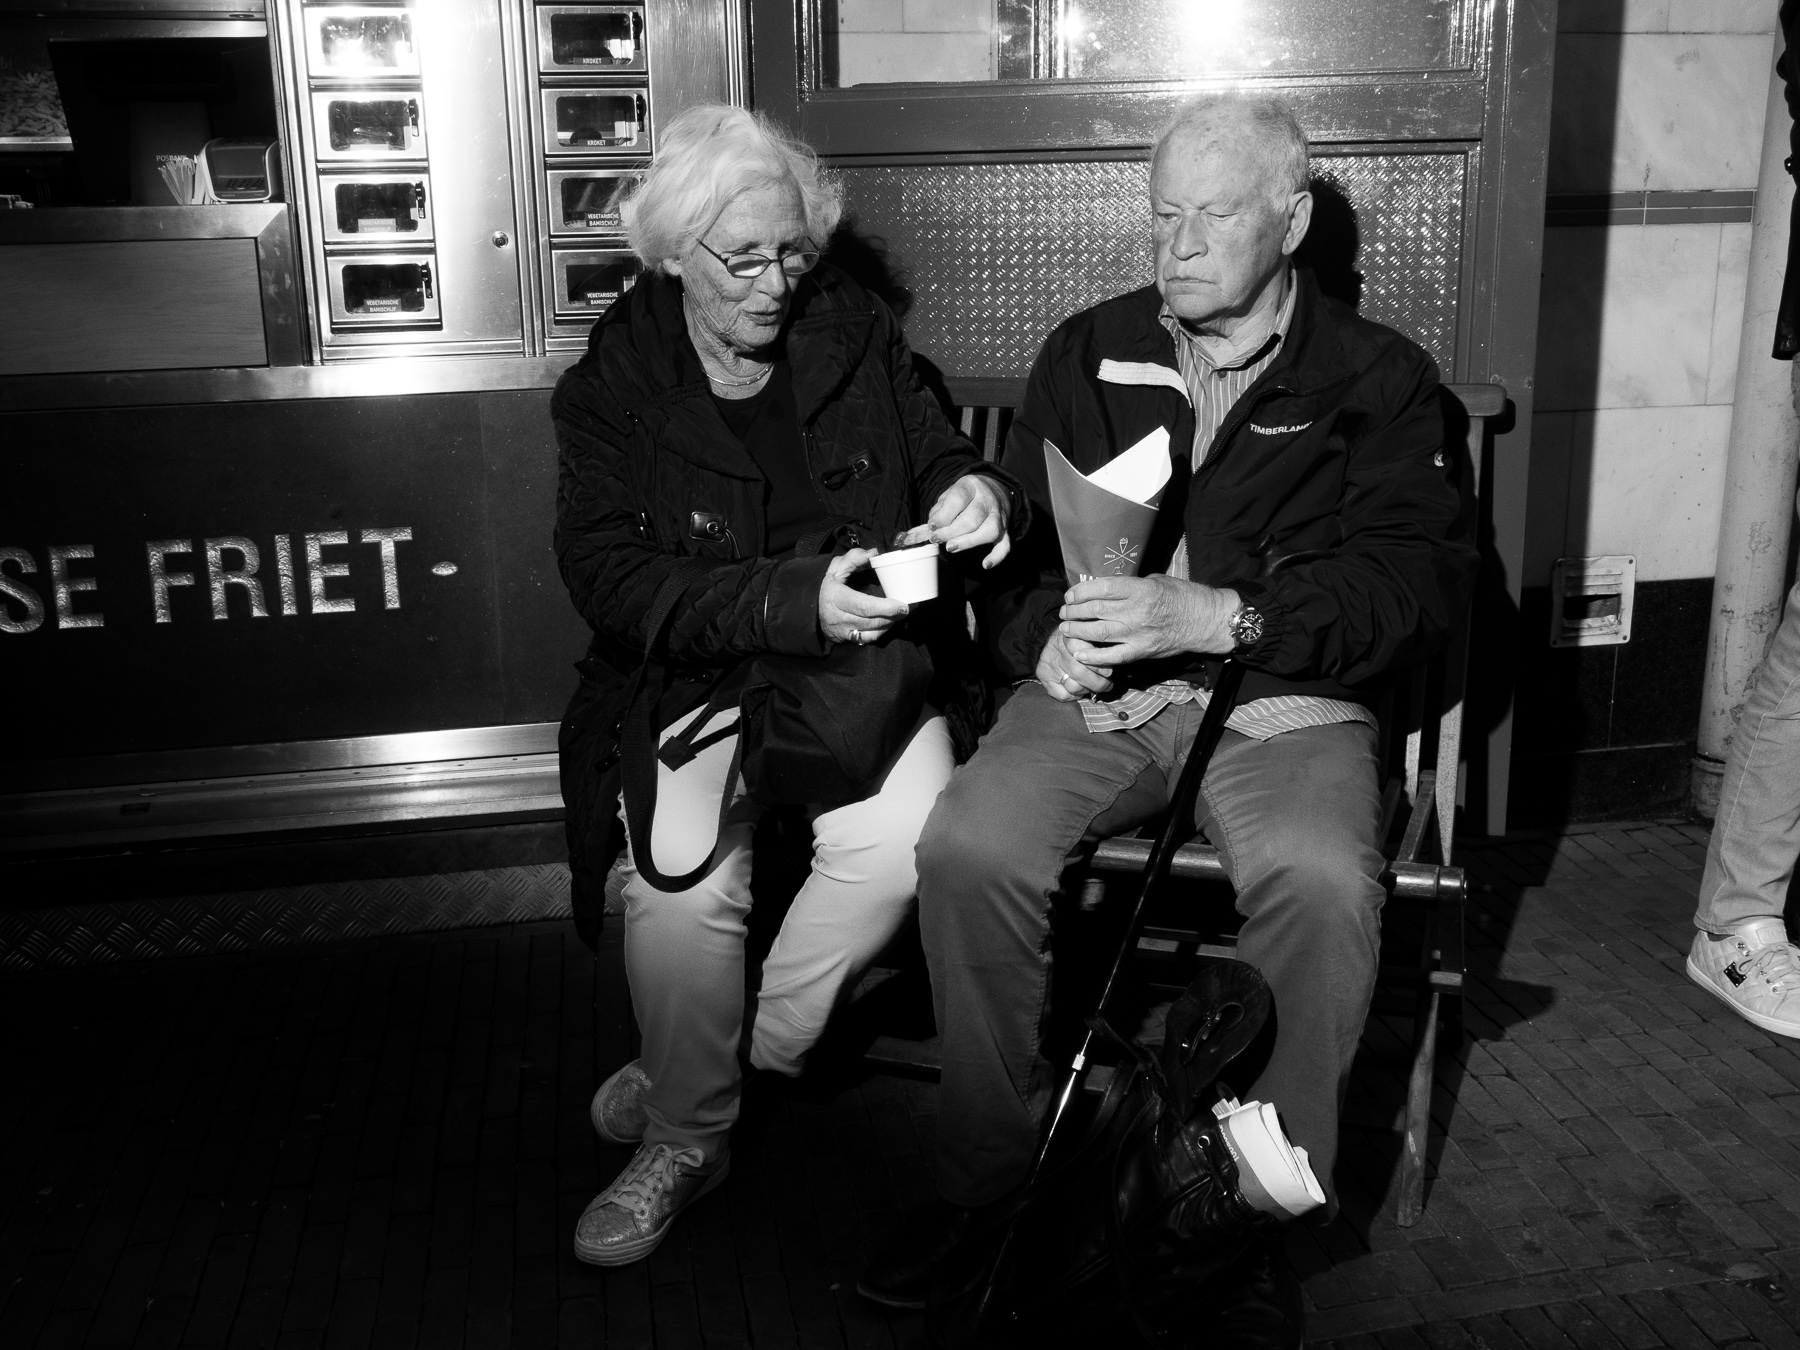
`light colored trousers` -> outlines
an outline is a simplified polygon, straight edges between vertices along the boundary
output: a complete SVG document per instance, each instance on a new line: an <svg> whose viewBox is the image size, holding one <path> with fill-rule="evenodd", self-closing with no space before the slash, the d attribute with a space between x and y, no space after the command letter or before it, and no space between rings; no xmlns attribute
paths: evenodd
<svg viewBox="0 0 1800 1350"><path fill-rule="evenodd" d="M1754 678L1737 726L1731 738L1694 921L1698 928L1721 935L1754 919L1783 916L1788 886L1800 854L1800 588L1798 584L1787 598L1782 620Z"/></svg>
<svg viewBox="0 0 1800 1350"><path fill-rule="evenodd" d="M745 920L751 908L752 835L766 808L745 797L741 777L705 878L679 894L656 890L626 862L625 962L642 1043L642 1066L651 1084L645 1099L647 1143L700 1148L710 1160L718 1155L738 1114L741 1080L738 1057L745 1003ZM916 892L914 846L955 762L945 719L928 707L903 748L869 797L834 809L807 811L815 835L812 871L794 899L764 966L750 1054L754 1066L796 1076L841 997L905 922ZM728 734L675 771L660 765L651 844L658 871L677 876L701 865L713 843L737 737ZM731 724L737 709L715 715L697 741ZM703 708L669 728L663 740L681 731Z"/></svg>

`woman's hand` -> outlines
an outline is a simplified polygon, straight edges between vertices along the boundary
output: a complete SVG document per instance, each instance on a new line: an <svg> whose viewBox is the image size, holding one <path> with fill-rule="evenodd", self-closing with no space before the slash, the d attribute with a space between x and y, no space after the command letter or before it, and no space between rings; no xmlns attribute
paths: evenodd
<svg viewBox="0 0 1800 1350"><path fill-rule="evenodd" d="M929 513L926 524L929 538L937 540L946 552L953 553L993 544L982 563L983 569L997 566L1010 553L1010 540L1007 528L1008 505L1006 492L993 478L969 473L945 490ZM908 538L920 532L915 530L908 533Z"/></svg>
<svg viewBox="0 0 1800 1350"><path fill-rule="evenodd" d="M907 614L908 608L904 603L860 592L845 584L848 577L869 565L878 550L854 549L833 559L820 588L818 609L820 630L833 642L870 643L882 637L897 619Z"/></svg>

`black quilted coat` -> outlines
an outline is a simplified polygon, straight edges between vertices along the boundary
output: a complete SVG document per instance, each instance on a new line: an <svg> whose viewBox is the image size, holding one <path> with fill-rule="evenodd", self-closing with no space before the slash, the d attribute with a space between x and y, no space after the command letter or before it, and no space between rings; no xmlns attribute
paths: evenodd
<svg viewBox="0 0 1800 1350"><path fill-rule="evenodd" d="M590 941L598 933L603 879L624 843L617 817L618 731L625 687L644 656L643 628L656 592L677 558L699 555L716 563L678 602L659 663L672 677L656 708L663 727L704 702L715 681L750 653L824 656L830 646L818 627L817 598L829 556L775 560L765 556L767 481L716 410L698 354L687 335L679 279L649 274L596 323L586 355L559 380L551 406L561 455L554 545L563 579L594 635L559 736L577 926ZM953 430L917 377L899 325L885 304L827 265L801 280L784 338L809 469L827 513L854 522L849 531L865 545L887 545L898 531L921 522L941 492L970 471L1006 479ZM1015 538L1027 519L1023 493L1013 490Z"/></svg>

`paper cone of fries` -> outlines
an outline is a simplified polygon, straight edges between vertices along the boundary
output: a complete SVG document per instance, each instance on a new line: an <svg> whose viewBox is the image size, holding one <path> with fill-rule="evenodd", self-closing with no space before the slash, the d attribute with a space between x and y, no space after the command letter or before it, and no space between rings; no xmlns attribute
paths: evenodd
<svg viewBox="0 0 1800 1350"><path fill-rule="evenodd" d="M1137 576L1156 515L1158 502L1171 474L1168 432L1159 428L1088 476L1079 472L1051 440L1043 441L1049 490L1069 584L1100 576Z"/></svg>

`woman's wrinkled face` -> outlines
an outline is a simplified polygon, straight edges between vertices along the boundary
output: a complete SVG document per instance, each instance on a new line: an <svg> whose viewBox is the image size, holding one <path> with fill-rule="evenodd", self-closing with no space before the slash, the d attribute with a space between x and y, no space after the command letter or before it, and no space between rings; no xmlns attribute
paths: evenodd
<svg viewBox="0 0 1800 1350"><path fill-rule="evenodd" d="M809 248L802 196L792 181L750 189L732 200L712 226L683 258L670 260L666 270L683 278L690 323L702 326L716 343L743 356L761 352L775 341L787 316L797 279L789 277L779 265L771 265L754 278L733 277L714 253L730 258L745 253L771 258Z"/></svg>

